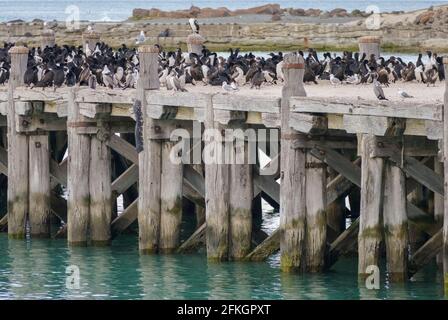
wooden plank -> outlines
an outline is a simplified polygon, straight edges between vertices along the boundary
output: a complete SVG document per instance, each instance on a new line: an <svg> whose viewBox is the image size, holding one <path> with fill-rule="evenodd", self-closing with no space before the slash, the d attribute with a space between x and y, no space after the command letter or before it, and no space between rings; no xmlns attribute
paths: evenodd
<svg viewBox="0 0 448 320"><path fill-rule="evenodd" d="M417 273L421 268L427 264L442 250L443 242L443 230L441 229L434 235L423 245L414 253L410 259L408 269L409 276L411 277Z"/></svg>
<svg viewBox="0 0 448 320"><path fill-rule="evenodd" d="M115 90L100 88L95 89L97 90L92 90L89 88L80 88L76 95L76 102L81 103L97 103L120 104L126 104L131 106L135 97L136 91L135 89L119 90Z"/></svg>
<svg viewBox="0 0 448 320"><path fill-rule="evenodd" d="M22 133L41 131L67 131L67 122L65 118L60 118L56 115L42 114L37 115L29 116L16 116L16 128L17 132Z"/></svg>
<svg viewBox="0 0 448 320"><path fill-rule="evenodd" d="M373 116L378 116L420 119L442 121L442 105L433 103L417 104L410 104L408 101L404 102L398 101L386 101L362 100L351 98L338 98L334 97L330 98L300 97L292 97L290 101L294 112L326 113L339 114L347 114Z"/></svg>
<svg viewBox="0 0 448 320"><path fill-rule="evenodd" d="M270 97L247 96L241 95L235 95L223 93L213 94L212 103L214 109L230 110L239 111L250 111L270 113L279 113L280 109L280 98Z"/></svg>
<svg viewBox="0 0 448 320"><path fill-rule="evenodd" d="M209 99L207 94L186 92L176 92L158 91L154 91L149 95L147 95L146 100L149 105L155 105L176 106L180 107L201 108L205 108L207 99Z"/></svg>
<svg viewBox="0 0 448 320"><path fill-rule="evenodd" d="M138 199L136 199L116 218L112 221L110 228L111 228L111 235L112 239L119 235L122 232L127 229L130 225L136 221L138 213Z"/></svg>
<svg viewBox="0 0 448 320"><path fill-rule="evenodd" d="M104 114L110 114L112 109L112 108L111 104L105 103L79 103L79 110L80 114L89 118L96 118L101 115Z"/></svg>
<svg viewBox="0 0 448 320"><path fill-rule="evenodd" d="M414 158L405 155L404 160L403 170L409 175L417 181L425 186L434 192L443 195L444 191L443 178L432 170ZM400 165L401 163L401 159L400 154L392 151L389 155L391 160Z"/></svg>
<svg viewBox="0 0 448 320"><path fill-rule="evenodd" d="M280 230L278 227L272 234L261 243L250 253L245 257L245 260L252 261L264 261L268 257L280 249Z"/></svg>
<svg viewBox="0 0 448 320"><path fill-rule="evenodd" d="M191 186L198 194L205 198L205 192L204 177L199 173L190 165L184 165L183 176L184 174L184 182Z"/></svg>
<svg viewBox="0 0 448 320"><path fill-rule="evenodd" d="M118 136L114 134L110 138L106 143L108 146L133 163L138 163L138 154L134 146L125 140Z"/></svg>
<svg viewBox="0 0 448 320"><path fill-rule="evenodd" d="M300 113L291 113L290 118L289 124L291 128L302 133L311 134L322 134L326 132L328 128L327 118L323 116L319 116L315 115Z"/></svg>
<svg viewBox="0 0 448 320"><path fill-rule="evenodd" d="M327 268L329 268L338 260L339 256L349 253L354 243L357 241L359 228L359 218L352 222L350 226L337 237L331 244L329 248L328 253L326 264Z"/></svg>
<svg viewBox="0 0 448 320"><path fill-rule="evenodd" d="M32 89L25 87L18 87L14 93L14 99L25 101L43 101L45 102L50 101L54 101L63 100L67 101L68 99L70 88L60 88L55 91L50 89L48 90L37 89L37 88Z"/></svg>
<svg viewBox="0 0 448 320"><path fill-rule="evenodd" d="M113 181L111 187L113 192L119 195L123 193L138 181L138 173L139 173L137 164L132 164L129 168Z"/></svg>
<svg viewBox="0 0 448 320"><path fill-rule="evenodd" d="M205 242L206 224L207 223L203 223L185 242L183 242L181 246L177 249L177 253L187 253L195 251L195 250Z"/></svg>

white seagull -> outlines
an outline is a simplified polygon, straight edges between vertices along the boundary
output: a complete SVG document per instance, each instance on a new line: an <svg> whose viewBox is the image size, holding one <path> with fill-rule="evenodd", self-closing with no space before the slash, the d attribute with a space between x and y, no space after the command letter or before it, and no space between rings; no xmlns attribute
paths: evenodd
<svg viewBox="0 0 448 320"><path fill-rule="evenodd" d="M398 93L398 95L402 98L412 98L414 97L410 95L401 88L399 88Z"/></svg>
<svg viewBox="0 0 448 320"><path fill-rule="evenodd" d="M139 35L136 39L136 44L138 45L144 42L145 42L146 39L145 34L143 30L141 30Z"/></svg>
<svg viewBox="0 0 448 320"><path fill-rule="evenodd" d="M230 92L237 91L238 89L234 83L234 81L230 86L225 80L222 84L222 89L224 89L226 91Z"/></svg>
<svg viewBox="0 0 448 320"><path fill-rule="evenodd" d="M333 85L340 85L341 83L340 79L336 78L333 74L330 74L330 83Z"/></svg>

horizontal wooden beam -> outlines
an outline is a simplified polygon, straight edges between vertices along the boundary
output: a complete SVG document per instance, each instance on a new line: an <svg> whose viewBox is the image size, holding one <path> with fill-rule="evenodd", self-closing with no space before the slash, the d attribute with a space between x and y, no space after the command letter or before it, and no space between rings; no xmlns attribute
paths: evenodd
<svg viewBox="0 0 448 320"><path fill-rule="evenodd" d="M327 98L301 97L292 97L290 101L293 112L323 113L336 114L363 115L368 116L377 116L390 117L420 119L443 121L442 112L442 104L426 103L421 104L417 103L412 104L408 102L381 100L383 101L346 98L339 98L335 97Z"/></svg>

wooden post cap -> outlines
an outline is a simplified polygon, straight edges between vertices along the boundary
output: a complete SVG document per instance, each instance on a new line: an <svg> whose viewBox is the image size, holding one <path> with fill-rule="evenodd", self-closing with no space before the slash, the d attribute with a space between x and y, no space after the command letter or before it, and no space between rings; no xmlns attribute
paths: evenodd
<svg viewBox="0 0 448 320"><path fill-rule="evenodd" d="M293 53L289 53L284 56L282 69L286 70L287 69L304 69L305 67L304 58L299 54Z"/></svg>
<svg viewBox="0 0 448 320"><path fill-rule="evenodd" d="M159 48L157 46L153 45L143 45L138 47L138 52L141 53L159 53Z"/></svg>
<svg viewBox="0 0 448 320"><path fill-rule="evenodd" d="M9 50L9 54L27 54L29 53L29 49L27 47L21 46L14 46Z"/></svg>
<svg viewBox="0 0 448 320"><path fill-rule="evenodd" d="M358 40L359 43L379 43L381 42L381 38L377 36L362 36L364 37L360 37Z"/></svg>
<svg viewBox="0 0 448 320"><path fill-rule="evenodd" d="M187 44L200 45L202 45L205 41L204 37L201 36L201 35L194 33L196 34L190 34L187 38Z"/></svg>
<svg viewBox="0 0 448 320"><path fill-rule="evenodd" d="M448 64L448 56L444 56L443 59L443 64Z"/></svg>

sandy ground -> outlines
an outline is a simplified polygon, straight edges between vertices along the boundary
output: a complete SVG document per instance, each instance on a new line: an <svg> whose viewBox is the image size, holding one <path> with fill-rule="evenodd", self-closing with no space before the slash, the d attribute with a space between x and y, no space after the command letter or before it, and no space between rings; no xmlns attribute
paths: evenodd
<svg viewBox="0 0 448 320"><path fill-rule="evenodd" d="M413 97L404 100L410 103L426 104L425 103L443 104L445 88L445 83L437 82L435 86L428 87L424 84L415 82L401 82L391 83L389 87L383 87L385 95L390 101L404 101L398 94L398 89L402 89ZM308 97L331 98L355 98L370 101L375 101L377 100L374 94L372 84L358 85L345 84L334 86L327 81L322 80L317 84L305 84L304 86ZM201 82L196 85L187 84L186 88L189 92L196 93L225 93L230 95L253 96L258 98L267 97L281 97L282 85L269 85L265 84L259 89L250 89L250 85L246 84L245 86L240 87L238 91L228 92L218 86L203 85ZM7 86L0 86L0 92L1 96L5 95L7 91ZM167 88L161 87L161 91L167 92ZM120 88L115 91L122 92ZM99 88L96 90L103 90L103 88ZM46 89L51 91L53 89Z"/></svg>
<svg viewBox="0 0 448 320"><path fill-rule="evenodd" d="M424 84L415 82L398 82L387 87L382 86L386 97L392 101L400 101L404 100L397 94L400 88L415 98L405 99L410 103L433 103L438 104L443 102L445 87L444 83L437 82L435 86L428 87ZM373 84L359 85L344 84L336 86L329 85L329 81L319 81L319 84L305 84L304 86L308 97L314 97L329 98L333 97L346 98L359 98L365 100L375 101L377 97L373 94ZM250 89L250 85L245 85L238 90L227 94L247 96L252 94L259 98L264 96L267 97L280 97L282 85L263 85L260 90L256 89ZM228 92L219 87L205 86L201 84L194 85L187 85L188 92L209 93ZM160 90L166 90L164 87Z"/></svg>

